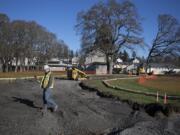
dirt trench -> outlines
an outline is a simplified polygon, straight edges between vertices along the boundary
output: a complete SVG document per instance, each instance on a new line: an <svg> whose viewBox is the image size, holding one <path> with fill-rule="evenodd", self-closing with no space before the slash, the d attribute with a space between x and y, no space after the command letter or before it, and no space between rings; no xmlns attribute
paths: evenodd
<svg viewBox="0 0 180 135"><path fill-rule="evenodd" d="M79 85L79 82L75 81L63 80L55 80L55 88L53 91L55 100L59 106L58 112L53 113L49 111L43 116L41 111L42 103L42 91L40 88L38 83L33 80L17 80L13 82L0 82L0 134L7 135L76 135L98 135L102 134L107 135L141 135L139 134L148 135L180 135L180 114L173 114L168 117L160 114L156 117L152 117L150 116L142 110L134 111L128 104L118 101L112 99L102 98L97 95L96 92L90 92L81 88Z"/></svg>

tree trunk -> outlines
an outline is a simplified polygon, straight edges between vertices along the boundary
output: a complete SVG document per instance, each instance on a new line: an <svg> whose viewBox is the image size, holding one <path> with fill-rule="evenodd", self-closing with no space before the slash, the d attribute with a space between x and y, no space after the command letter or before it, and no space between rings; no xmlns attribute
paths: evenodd
<svg viewBox="0 0 180 135"><path fill-rule="evenodd" d="M17 72L18 68L18 58L16 58L15 68L15 72Z"/></svg>
<svg viewBox="0 0 180 135"><path fill-rule="evenodd" d="M28 62L27 69L25 70L29 71L30 67Z"/></svg>
<svg viewBox="0 0 180 135"><path fill-rule="evenodd" d="M20 59L20 72L24 71L23 70L23 61L21 57Z"/></svg>
<svg viewBox="0 0 180 135"><path fill-rule="evenodd" d="M9 69L8 63L5 63L5 72L8 72L8 67Z"/></svg>
<svg viewBox="0 0 180 135"><path fill-rule="evenodd" d="M0 72L3 72L3 65L1 63Z"/></svg>
<svg viewBox="0 0 180 135"><path fill-rule="evenodd" d="M5 63L5 59L3 58L1 58L2 68L2 72L3 72L7 71L5 70L6 66Z"/></svg>
<svg viewBox="0 0 180 135"><path fill-rule="evenodd" d="M28 58L27 67L27 71L31 70L30 67L31 62L30 58Z"/></svg>
<svg viewBox="0 0 180 135"><path fill-rule="evenodd" d="M12 61L11 59L9 66L9 71L13 71Z"/></svg>
<svg viewBox="0 0 180 135"><path fill-rule="evenodd" d="M40 69L39 65L39 61L37 61L36 70L37 71L41 70Z"/></svg>
<svg viewBox="0 0 180 135"><path fill-rule="evenodd" d="M1 59L1 70L3 73L3 59L1 57L0 61Z"/></svg>
<svg viewBox="0 0 180 135"><path fill-rule="evenodd" d="M109 62L109 57L110 56L106 55L106 60L107 70L107 74L109 74L110 65Z"/></svg>
<svg viewBox="0 0 180 135"><path fill-rule="evenodd" d="M23 59L23 71L26 71L26 68L25 57Z"/></svg>
<svg viewBox="0 0 180 135"><path fill-rule="evenodd" d="M146 63L146 67L145 72L147 75L147 72L149 65L150 60L148 56Z"/></svg>
<svg viewBox="0 0 180 135"><path fill-rule="evenodd" d="M22 64L20 64L20 67L19 72L22 72Z"/></svg>
<svg viewBox="0 0 180 135"><path fill-rule="evenodd" d="M113 68L113 56L108 57L110 58L109 63L110 63L109 66L110 64L109 70L109 74L112 74Z"/></svg>
<svg viewBox="0 0 180 135"><path fill-rule="evenodd" d="M6 60L4 59L2 64L3 72L8 72L8 64Z"/></svg>
<svg viewBox="0 0 180 135"><path fill-rule="evenodd" d="M2 71L5 72L6 72L6 66L3 62L2 67Z"/></svg>
<svg viewBox="0 0 180 135"><path fill-rule="evenodd" d="M113 56L107 55L106 56L107 69L107 73L109 74L112 74L113 68Z"/></svg>

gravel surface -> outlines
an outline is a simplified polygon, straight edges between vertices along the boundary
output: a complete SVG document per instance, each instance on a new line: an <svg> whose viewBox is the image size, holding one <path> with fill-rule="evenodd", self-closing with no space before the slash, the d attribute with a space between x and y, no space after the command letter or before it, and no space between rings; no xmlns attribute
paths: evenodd
<svg viewBox="0 0 180 135"><path fill-rule="evenodd" d="M54 98L57 103L59 107L58 111L53 113L49 110L46 114L42 115L42 91L40 88L38 83L32 80L17 80L14 82L0 82L0 134L5 135L98 135L102 134L107 135L142 135L180 135L180 114L173 114L168 117L165 116L160 113L153 117L150 116L142 110L138 111L134 111L130 106L125 103L111 99L103 98L97 96L95 92L91 92L84 90L79 86L79 82L75 81L63 80L55 80Z"/></svg>

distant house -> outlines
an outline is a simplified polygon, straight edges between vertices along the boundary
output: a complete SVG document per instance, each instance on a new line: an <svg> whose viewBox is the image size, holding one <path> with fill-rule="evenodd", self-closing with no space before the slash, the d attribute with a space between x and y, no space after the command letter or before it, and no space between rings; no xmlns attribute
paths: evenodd
<svg viewBox="0 0 180 135"><path fill-rule="evenodd" d="M71 66L73 65L64 63L64 61L57 58L54 58L50 59L47 63L50 67L51 71L65 71L67 66Z"/></svg>
<svg viewBox="0 0 180 135"><path fill-rule="evenodd" d="M124 61L120 58L117 58L113 66L113 68L118 69L122 69L126 68L129 64L128 62L122 62Z"/></svg>
<svg viewBox="0 0 180 135"><path fill-rule="evenodd" d="M133 58L133 60L132 58L130 62L134 64L139 64L140 62L140 60L136 58Z"/></svg>
<svg viewBox="0 0 180 135"><path fill-rule="evenodd" d="M61 62L59 63L70 64L71 64L71 59L67 58L66 58L57 59Z"/></svg>
<svg viewBox="0 0 180 135"><path fill-rule="evenodd" d="M124 61L120 58L117 58L116 63L122 63Z"/></svg>
<svg viewBox="0 0 180 135"><path fill-rule="evenodd" d="M129 71L133 73L134 74L138 73L137 72L137 70L140 64L140 60L136 58L132 58L134 59L129 59L131 60L127 63L129 63L127 67L125 68L128 73Z"/></svg>
<svg viewBox="0 0 180 135"><path fill-rule="evenodd" d="M85 62L86 72L97 74L107 74L107 70L106 59L105 54L101 53L103 52L97 51L92 51L94 52L89 53L85 59Z"/></svg>
<svg viewBox="0 0 180 135"><path fill-rule="evenodd" d="M129 64L126 68L125 67L126 71L130 71L137 70L137 69L139 65L139 63L131 63L133 64Z"/></svg>
<svg viewBox="0 0 180 135"><path fill-rule="evenodd" d="M114 68L117 69L121 69L121 72L130 72L128 71L132 72L136 72L138 67L140 64L140 60L136 58L130 59L129 61L125 62L123 62L123 60L119 58L115 61L117 62L114 64Z"/></svg>
<svg viewBox="0 0 180 135"><path fill-rule="evenodd" d="M105 64L106 60L105 54L99 51L94 51L90 53L89 53L85 59L85 65L88 65L95 62L100 62L100 63L104 62Z"/></svg>
<svg viewBox="0 0 180 135"><path fill-rule="evenodd" d="M72 60L72 65L79 65L79 57L73 57Z"/></svg>
<svg viewBox="0 0 180 135"><path fill-rule="evenodd" d="M149 67L147 71L148 73L153 72L153 74L157 74L155 75L160 74L164 74L169 72L180 73L180 67L175 66L171 64L167 64L155 63L151 63L150 62Z"/></svg>
<svg viewBox="0 0 180 135"><path fill-rule="evenodd" d="M107 67L106 63L100 62L94 62L90 64L89 64L87 68L86 66L86 73L93 74L101 75L106 74L107 74Z"/></svg>

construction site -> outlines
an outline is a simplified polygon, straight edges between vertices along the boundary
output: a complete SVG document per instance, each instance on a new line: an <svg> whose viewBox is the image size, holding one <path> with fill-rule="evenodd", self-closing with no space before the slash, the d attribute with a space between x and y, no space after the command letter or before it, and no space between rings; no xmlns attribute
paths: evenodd
<svg viewBox="0 0 180 135"><path fill-rule="evenodd" d="M55 84L56 86L54 90L55 99L59 105L59 109L57 112L53 113L49 110L47 114L43 116L41 111L42 107L42 91L39 87L39 84L34 80L17 80L9 82L0 82L0 91L1 89L0 98L0 120L0 133L4 135L16 134L19 135L31 135L29 134L44 135L108 135L112 134L129 135L138 135L142 134L153 135L176 135L180 134L180 115L176 113L172 113L167 117L161 112L159 112L153 117L147 114L143 108L135 108L126 102L122 102L112 98L107 98L99 96L95 91L90 91L86 89L82 89L79 85L79 81L63 80L56 79Z"/></svg>
<svg viewBox="0 0 180 135"><path fill-rule="evenodd" d="M51 0L0 0L1 5L0 8L0 135L180 135L180 13L180 0L87 0Z"/></svg>

